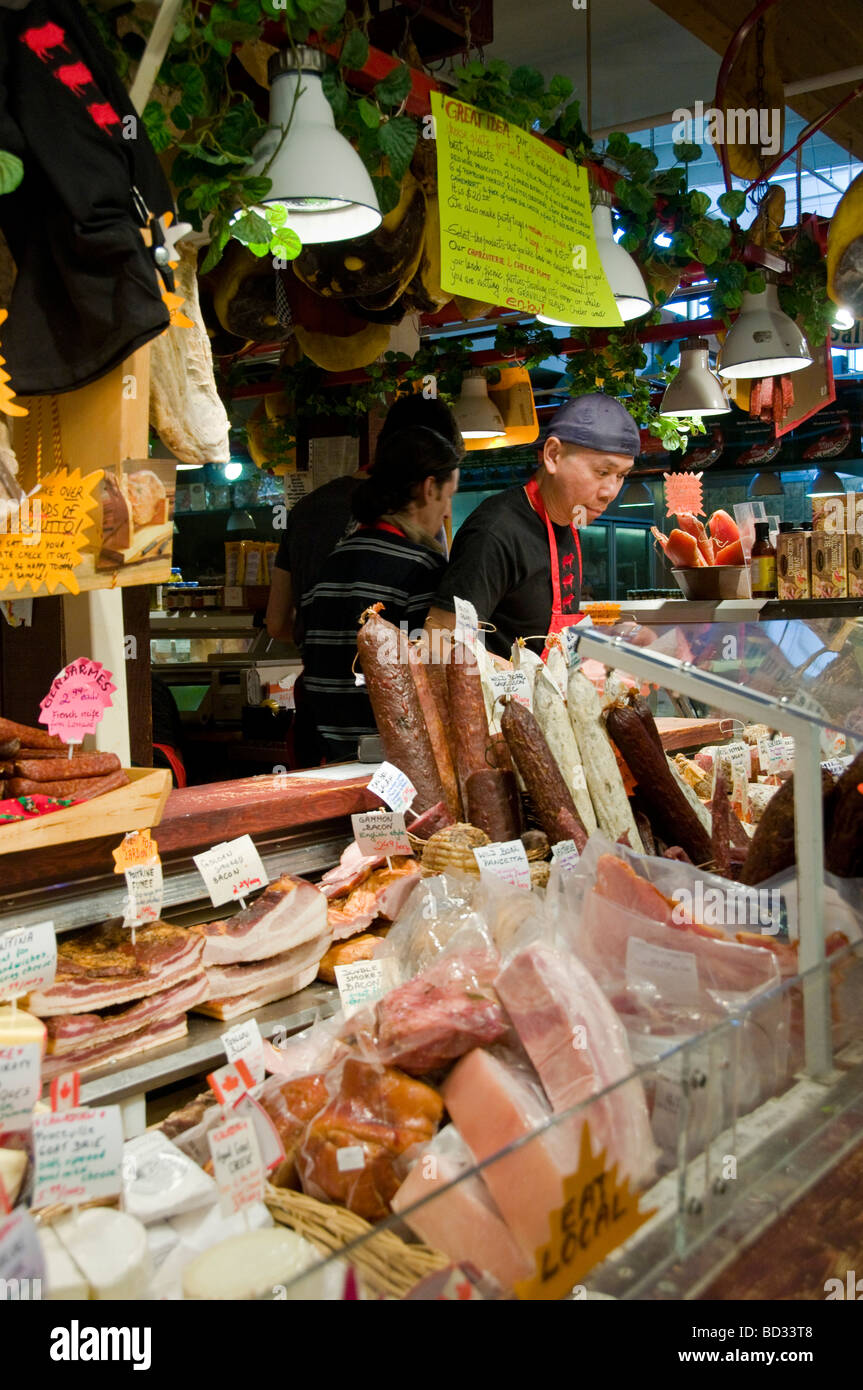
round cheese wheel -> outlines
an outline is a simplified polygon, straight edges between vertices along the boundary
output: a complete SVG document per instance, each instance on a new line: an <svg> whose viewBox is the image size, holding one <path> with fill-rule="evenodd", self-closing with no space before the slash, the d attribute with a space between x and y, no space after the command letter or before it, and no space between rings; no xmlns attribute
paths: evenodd
<svg viewBox="0 0 863 1390"><path fill-rule="evenodd" d="M302 1281L293 1292L289 1286L292 1280L319 1262L322 1258L311 1244L289 1229L280 1227L255 1231L229 1238L194 1259L183 1271L183 1292L185 1298L199 1300L298 1299L338 1298L341 1294L333 1288L332 1266Z"/></svg>

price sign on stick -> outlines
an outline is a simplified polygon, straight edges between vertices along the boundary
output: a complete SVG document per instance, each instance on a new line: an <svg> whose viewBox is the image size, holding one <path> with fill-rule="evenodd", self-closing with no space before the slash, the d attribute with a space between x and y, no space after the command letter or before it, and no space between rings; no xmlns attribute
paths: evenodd
<svg viewBox="0 0 863 1390"><path fill-rule="evenodd" d="M255 1078L243 1057L238 1057L231 1062L207 1076L208 1083L221 1104L231 1106L247 1091L255 1086Z"/></svg>
<svg viewBox="0 0 863 1390"><path fill-rule="evenodd" d="M406 832L403 813L377 811L355 814L351 818L352 826L357 844L362 854L375 856L410 855L412 851Z"/></svg>
<svg viewBox="0 0 863 1390"><path fill-rule="evenodd" d="M369 792L380 797L393 811L404 812L411 806L417 794L416 789L405 774L392 764L385 761L367 784Z"/></svg>
<svg viewBox="0 0 863 1390"><path fill-rule="evenodd" d="M245 897L255 890L268 884L269 880L264 865L250 836L244 835L233 840L224 842L203 853L193 856L194 861L204 879L213 905L218 906L230 901L238 901L245 907Z"/></svg>
<svg viewBox="0 0 863 1390"><path fill-rule="evenodd" d="M122 1191L122 1164L123 1142L120 1106L109 1106L101 1109L76 1109L71 1111L35 1115L33 1121L35 1160L34 1188L31 1204L35 1209L60 1202L77 1205L86 1200L116 1195Z"/></svg>
<svg viewBox="0 0 863 1390"><path fill-rule="evenodd" d="M111 696L116 690L111 673L100 662L85 658L80 658L66 666L54 679L48 693L41 702L39 722L47 724L50 734L59 736L67 745L80 744L85 736L94 732L106 709L112 705Z"/></svg>
<svg viewBox="0 0 863 1390"><path fill-rule="evenodd" d="M220 1192L222 1216L229 1216L262 1200L264 1195L265 1169L253 1123L248 1117L233 1117L224 1124L210 1131L208 1137L213 1163L214 1176Z"/></svg>
<svg viewBox="0 0 863 1390"><path fill-rule="evenodd" d="M14 1000L35 990L51 986L56 972L57 952L53 921L46 921L30 927L20 928L0 934L0 1002L10 999Z"/></svg>
<svg viewBox="0 0 863 1390"><path fill-rule="evenodd" d="M32 1119L32 1110L41 1090L41 1046L36 1042L0 1048L0 1132L24 1130L29 1129Z"/></svg>
<svg viewBox="0 0 863 1390"><path fill-rule="evenodd" d="M250 1072L255 1084L263 1082L265 1075L265 1057L263 1041L257 1021L255 1018L236 1024L220 1037L225 1049L228 1063L234 1063L241 1059Z"/></svg>
<svg viewBox="0 0 863 1390"><path fill-rule="evenodd" d="M530 889L531 885L530 870L524 845L520 839L508 842L502 842L475 849L473 852L481 872L488 872L494 874L513 886Z"/></svg>

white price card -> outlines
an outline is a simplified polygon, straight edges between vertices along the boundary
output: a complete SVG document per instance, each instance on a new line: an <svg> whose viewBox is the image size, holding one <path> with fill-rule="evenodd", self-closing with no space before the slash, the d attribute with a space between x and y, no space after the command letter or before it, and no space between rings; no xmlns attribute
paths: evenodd
<svg viewBox="0 0 863 1390"><path fill-rule="evenodd" d="M42 1297L41 1281L45 1279L45 1263L36 1225L28 1211L21 1207L0 1221L0 1279L7 1281L6 1298L11 1297L7 1282L13 1280L19 1281L17 1295L19 1299L38 1299ZM21 1288L21 1280L34 1281L36 1286L29 1282L26 1293Z"/></svg>
<svg viewBox="0 0 863 1390"><path fill-rule="evenodd" d="M579 664L578 645L580 634L579 629L585 626L593 626L586 617L581 624L573 624L565 626L560 633L561 646L566 662L567 668L571 670Z"/></svg>
<svg viewBox="0 0 863 1390"><path fill-rule="evenodd" d="M558 842L552 846L552 854L553 862L558 862L563 870L572 870L578 866L580 859L580 854L573 840L568 839Z"/></svg>
<svg viewBox="0 0 863 1390"><path fill-rule="evenodd" d="M41 1046L36 1042L5 1047L0 1046L0 1133L29 1129L32 1122L32 1110L41 1092Z"/></svg>
<svg viewBox="0 0 863 1390"><path fill-rule="evenodd" d="M363 1170L365 1166L365 1151L362 1145L350 1145L338 1149L336 1154L337 1168L339 1172L347 1172Z"/></svg>
<svg viewBox="0 0 863 1390"><path fill-rule="evenodd" d="M391 763L384 761L368 783L368 790L372 795L379 796L393 811L403 812L409 808L417 795L417 791L407 776Z"/></svg>
<svg viewBox="0 0 863 1390"><path fill-rule="evenodd" d="M794 768L795 745L793 737L786 735L777 740L781 746L782 765L780 770L784 771L793 772Z"/></svg>
<svg viewBox="0 0 863 1390"><path fill-rule="evenodd" d="M721 749L721 756L728 761L733 769L738 769L748 777L750 769L750 753L748 745L742 741L733 741Z"/></svg>
<svg viewBox="0 0 863 1390"><path fill-rule="evenodd" d="M233 1106L247 1090L251 1090L255 1084L255 1078L243 1057L239 1057L235 1060L207 1075L207 1081L220 1103L226 1106Z"/></svg>
<svg viewBox="0 0 863 1390"><path fill-rule="evenodd" d="M762 773L768 774L772 771L771 764L771 742L769 738L763 736L758 738L757 746L759 763Z"/></svg>
<svg viewBox="0 0 863 1390"><path fill-rule="evenodd" d="M693 953L662 947L634 936L629 936L627 944L625 971L627 985L636 989L647 984L654 986L667 1001L673 1004L688 1004L697 1002L700 996L697 963Z"/></svg>
<svg viewBox="0 0 863 1390"><path fill-rule="evenodd" d="M31 927L19 928L0 934L0 1001L18 998L35 990L49 987L55 978L57 955L53 921L45 921Z"/></svg>
<svg viewBox="0 0 863 1390"><path fill-rule="evenodd" d="M157 857L149 863L131 866L124 871L127 893L127 899L124 912L124 927L135 927L159 920L163 901L163 877L161 860Z"/></svg>
<svg viewBox="0 0 863 1390"><path fill-rule="evenodd" d="M475 649L477 642L479 621L475 607L470 601L454 597L455 623L454 637Z"/></svg>
<svg viewBox="0 0 863 1390"><path fill-rule="evenodd" d="M268 884L269 880L264 865L249 834L221 843L205 852L192 857L205 882L213 905L218 906L230 901L243 901L252 892Z"/></svg>
<svg viewBox="0 0 863 1390"><path fill-rule="evenodd" d="M257 1020L253 1018L232 1026L221 1038L229 1064L242 1059L248 1068L256 1085L265 1079L265 1057L263 1041Z"/></svg>
<svg viewBox="0 0 863 1390"><path fill-rule="evenodd" d="M122 1191L123 1134L120 1106L110 1106L100 1109L76 1109L71 1111L33 1115L33 1135L35 1154L35 1169L31 1207L38 1208L56 1203L77 1204L100 1197L114 1196Z"/></svg>
<svg viewBox="0 0 863 1390"><path fill-rule="evenodd" d="M523 842L519 839L507 842L499 842L473 850L480 872L490 872L515 887L530 889L531 884L529 863Z"/></svg>
<svg viewBox="0 0 863 1390"><path fill-rule="evenodd" d="M367 856L376 856L409 855L413 853L405 828L404 812L360 812L351 816L351 821L355 839L361 853Z"/></svg>
<svg viewBox="0 0 863 1390"><path fill-rule="evenodd" d="M265 1169L253 1122L249 1117L232 1116L226 1123L211 1130L208 1135L215 1179L220 1193L220 1207L223 1216L230 1216L246 1207L262 1201L264 1193Z"/></svg>
<svg viewBox="0 0 863 1390"><path fill-rule="evenodd" d="M397 963L392 957L378 960L359 961L334 967L344 1017L348 1018L366 1006L377 1001L400 982Z"/></svg>
<svg viewBox="0 0 863 1390"><path fill-rule="evenodd" d="M532 704L531 698L532 694L530 681L526 671L519 669L510 671L493 671L490 676L490 683L496 700L507 696L511 697L517 702L530 709Z"/></svg>
<svg viewBox="0 0 863 1390"><path fill-rule="evenodd" d="M286 1152L277 1128L268 1113L255 1097L246 1092L233 1108L233 1113L239 1117L250 1119L254 1128L262 1161L267 1172L271 1172L285 1160Z"/></svg>
<svg viewBox="0 0 863 1390"><path fill-rule="evenodd" d="M821 763L821 768L830 772L838 776L842 776L847 768L848 762L841 759L831 759Z"/></svg>

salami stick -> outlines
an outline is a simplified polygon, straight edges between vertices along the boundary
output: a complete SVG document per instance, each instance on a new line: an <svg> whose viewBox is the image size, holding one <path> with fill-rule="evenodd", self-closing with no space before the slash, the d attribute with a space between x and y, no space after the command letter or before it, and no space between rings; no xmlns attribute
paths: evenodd
<svg viewBox="0 0 863 1390"><path fill-rule="evenodd" d="M0 718L0 741L5 742L14 739L20 739L22 746L46 749L55 749L61 752L66 753L66 744L57 736L50 735L44 730L23 725L4 718Z"/></svg>
<svg viewBox="0 0 863 1390"><path fill-rule="evenodd" d="M7 783L7 795L15 797L24 796L43 795L59 799L72 798L78 800L87 800L127 784L129 780L125 772L120 770L103 777L74 778L63 781L36 781L25 778L11 778Z"/></svg>
<svg viewBox="0 0 863 1390"><path fill-rule="evenodd" d="M458 784L445 728L433 692L429 673L430 669L423 660L421 651L409 644L408 653L411 674L413 678L417 696L444 791L446 805L455 822L461 821L461 811Z"/></svg>
<svg viewBox="0 0 863 1390"><path fill-rule="evenodd" d="M119 758L113 753L80 755L70 760L66 758L26 759L15 759L15 776L36 781L58 781L103 776L118 770L121 766Z"/></svg>
<svg viewBox="0 0 863 1390"><path fill-rule="evenodd" d="M586 844L588 837L565 781L534 716L526 707L511 699L506 702L501 721L501 726L514 760L545 832L552 843L571 838L580 852Z"/></svg>
<svg viewBox="0 0 863 1390"><path fill-rule="evenodd" d="M452 644L446 675L453 734L456 752L456 767L463 805L467 808L467 783L470 776L496 765L487 754L490 737L480 670L475 654L467 644L457 641Z"/></svg>

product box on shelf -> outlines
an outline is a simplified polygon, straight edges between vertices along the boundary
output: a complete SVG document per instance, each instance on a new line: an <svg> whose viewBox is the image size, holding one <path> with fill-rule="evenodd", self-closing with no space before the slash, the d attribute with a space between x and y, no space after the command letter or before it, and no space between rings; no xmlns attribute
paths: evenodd
<svg viewBox="0 0 863 1390"><path fill-rule="evenodd" d="M811 597L816 598L842 598L847 596L848 588L847 578L848 574L845 532L812 531L811 540Z"/></svg>

